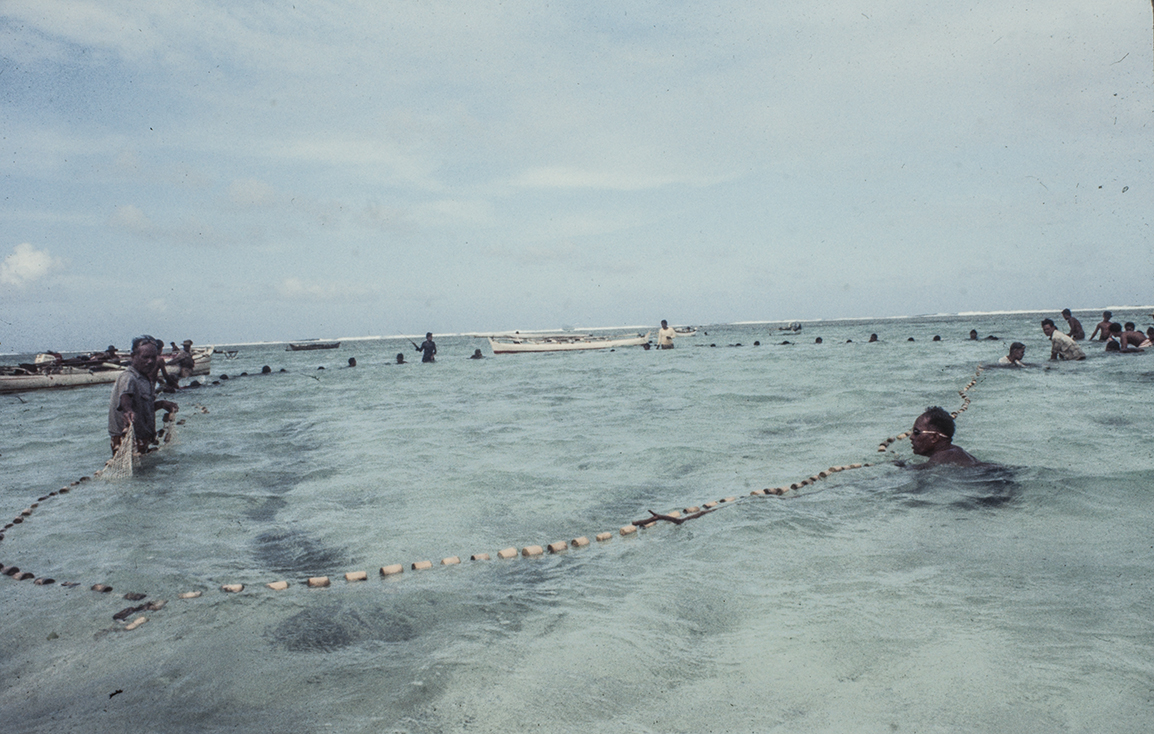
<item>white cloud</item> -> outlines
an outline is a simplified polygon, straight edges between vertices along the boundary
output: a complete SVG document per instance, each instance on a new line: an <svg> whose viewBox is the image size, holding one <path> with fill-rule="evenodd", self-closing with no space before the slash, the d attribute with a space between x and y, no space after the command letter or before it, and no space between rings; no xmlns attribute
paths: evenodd
<svg viewBox="0 0 1154 734"><path fill-rule="evenodd" d="M139 207L130 204L117 206L109 220L109 226L144 237L154 238L159 235L159 229Z"/></svg>
<svg viewBox="0 0 1154 734"><path fill-rule="evenodd" d="M64 261L49 254L47 250L36 250L30 243L22 243L15 246L12 253L6 257L0 267L0 283L18 286L22 286L44 277L54 270L58 270L64 266Z"/></svg>
<svg viewBox="0 0 1154 734"><path fill-rule="evenodd" d="M330 301L335 302L360 300L373 295L373 289L359 284L344 282L310 282L294 277L284 278L276 287L276 292L283 298L296 301Z"/></svg>
<svg viewBox="0 0 1154 734"><path fill-rule="evenodd" d="M229 197L233 204L245 208L265 208L273 206L277 200L276 191L269 185L261 181L253 179L239 179L233 181L229 188Z"/></svg>
<svg viewBox="0 0 1154 734"><path fill-rule="evenodd" d="M636 171L619 171L595 170L565 167L541 167L527 170L513 179L512 184L517 187L555 189L574 188L597 189L623 191L636 191L659 188L664 186L681 183L693 185L705 185L721 179L701 179L696 177L667 174L658 174Z"/></svg>

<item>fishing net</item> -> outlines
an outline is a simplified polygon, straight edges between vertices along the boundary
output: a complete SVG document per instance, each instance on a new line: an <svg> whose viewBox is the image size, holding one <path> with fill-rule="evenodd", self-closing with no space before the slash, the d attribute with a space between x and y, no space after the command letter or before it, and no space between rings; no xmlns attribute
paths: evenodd
<svg viewBox="0 0 1154 734"><path fill-rule="evenodd" d="M113 458L106 463L102 476L106 479L119 479L133 477L134 458L136 439L133 425L130 421L128 427Z"/></svg>
<svg viewBox="0 0 1154 734"><path fill-rule="evenodd" d="M164 447L178 444L177 422L174 418L174 413L166 413L163 420L163 424L161 444Z"/></svg>

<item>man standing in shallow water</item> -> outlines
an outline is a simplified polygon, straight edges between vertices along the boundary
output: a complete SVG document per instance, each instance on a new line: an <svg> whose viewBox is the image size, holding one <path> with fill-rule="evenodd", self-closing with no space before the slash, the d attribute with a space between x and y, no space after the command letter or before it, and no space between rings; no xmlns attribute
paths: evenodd
<svg viewBox="0 0 1154 734"><path fill-rule="evenodd" d="M416 350L422 352L422 363L428 363L435 362L435 356L437 352L436 344L433 340L433 336L431 332L427 332L425 341L421 345L416 347Z"/></svg>
<svg viewBox="0 0 1154 734"><path fill-rule="evenodd" d="M935 406L929 408L915 420L910 439L914 454L927 457L928 461L921 464L909 465L910 469L920 469L933 465L981 466L986 465L960 447L952 444L955 427L954 419L941 407ZM905 466L904 462L899 462L900 466Z"/></svg>
<svg viewBox="0 0 1154 734"><path fill-rule="evenodd" d="M108 427L114 456L130 423L134 426L136 441L135 451L144 454L156 437L155 410L162 409L170 413L178 410L177 404L171 401L155 399L154 377L157 366L158 350L155 340L150 337L138 337L132 341L131 366L117 378L110 402Z"/></svg>
<svg viewBox="0 0 1154 734"><path fill-rule="evenodd" d="M1084 330L1079 320L1073 316L1070 308L1062 309L1061 313L1070 328L1069 336L1076 341L1080 341L1085 339L1085 335Z"/></svg>
<svg viewBox="0 0 1154 734"><path fill-rule="evenodd" d="M661 326L658 332L658 349L674 349L674 344L675 330L668 326L667 320L662 319Z"/></svg>

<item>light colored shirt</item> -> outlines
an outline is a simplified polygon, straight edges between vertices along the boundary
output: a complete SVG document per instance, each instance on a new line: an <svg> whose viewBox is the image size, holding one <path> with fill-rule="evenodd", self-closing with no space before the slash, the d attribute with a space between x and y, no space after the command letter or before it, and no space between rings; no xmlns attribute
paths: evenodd
<svg viewBox="0 0 1154 734"><path fill-rule="evenodd" d="M153 383L130 366L118 378L114 386L110 402L108 428L110 436L122 435L127 426L123 414L119 409L121 396L127 394L131 396L131 408L135 416L134 425L137 441L149 440L156 435L155 420L155 391Z"/></svg>
<svg viewBox="0 0 1154 734"><path fill-rule="evenodd" d="M661 347L672 347L675 334L675 330L671 327L660 328L658 332L658 345Z"/></svg>
<svg viewBox="0 0 1154 734"><path fill-rule="evenodd" d="M1059 331L1055 330L1051 336L1052 348L1052 357L1057 356L1057 358L1064 360L1080 360L1085 358L1085 354L1070 336Z"/></svg>

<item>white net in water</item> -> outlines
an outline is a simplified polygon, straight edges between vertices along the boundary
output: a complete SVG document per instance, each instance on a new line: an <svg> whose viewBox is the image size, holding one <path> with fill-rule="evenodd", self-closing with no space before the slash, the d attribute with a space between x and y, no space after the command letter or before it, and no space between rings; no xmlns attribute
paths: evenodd
<svg viewBox="0 0 1154 734"><path fill-rule="evenodd" d="M117 479L133 477L133 469L136 439L133 425L130 421L128 427L115 454L112 459L108 461L103 471L103 478L108 479Z"/></svg>

